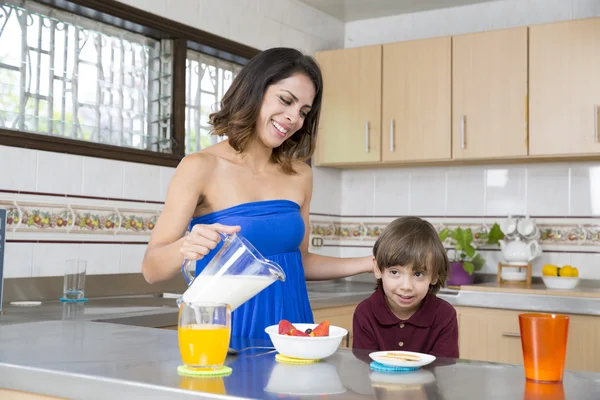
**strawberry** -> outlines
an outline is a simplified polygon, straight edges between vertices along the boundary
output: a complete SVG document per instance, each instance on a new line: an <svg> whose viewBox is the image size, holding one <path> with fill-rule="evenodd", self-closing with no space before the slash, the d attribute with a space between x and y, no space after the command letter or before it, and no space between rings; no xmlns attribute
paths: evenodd
<svg viewBox="0 0 600 400"><path fill-rule="evenodd" d="M281 320L279 323L279 334L284 335L288 335L291 330L296 328L288 321L286 320Z"/></svg>
<svg viewBox="0 0 600 400"><path fill-rule="evenodd" d="M309 335L302 331L295 328L293 328L289 331L288 335L291 336L295 336L308 337Z"/></svg>
<svg viewBox="0 0 600 400"><path fill-rule="evenodd" d="M312 330L311 335L316 337L329 336L329 328L330 324L329 320L325 320Z"/></svg>

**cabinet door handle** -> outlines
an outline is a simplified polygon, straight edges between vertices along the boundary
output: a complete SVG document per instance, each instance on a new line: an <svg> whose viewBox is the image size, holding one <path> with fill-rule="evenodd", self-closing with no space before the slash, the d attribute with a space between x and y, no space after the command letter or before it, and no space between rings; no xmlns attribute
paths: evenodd
<svg viewBox="0 0 600 400"><path fill-rule="evenodd" d="M594 108L594 139L595 143L598 143L600 139L599 136L598 117L598 105L595 105Z"/></svg>
<svg viewBox="0 0 600 400"><path fill-rule="evenodd" d="M394 126L394 121L392 118L390 121L390 152L394 152L395 147Z"/></svg>
<svg viewBox="0 0 600 400"><path fill-rule="evenodd" d="M460 124L461 142L461 149L465 149L466 145L465 140L465 115L463 114L461 114Z"/></svg>
<svg viewBox="0 0 600 400"><path fill-rule="evenodd" d="M509 337L511 337L520 338L520 334L518 333L504 332L503 331L502 336Z"/></svg>
<svg viewBox="0 0 600 400"><path fill-rule="evenodd" d="M365 121L365 152L368 153L369 151L369 120Z"/></svg>

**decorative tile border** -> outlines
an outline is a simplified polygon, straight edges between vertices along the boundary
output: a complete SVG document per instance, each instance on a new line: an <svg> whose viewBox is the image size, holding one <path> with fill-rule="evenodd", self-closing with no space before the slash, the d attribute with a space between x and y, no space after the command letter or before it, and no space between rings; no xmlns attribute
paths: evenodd
<svg viewBox="0 0 600 400"><path fill-rule="evenodd" d="M370 221L366 218L362 221L358 221L354 218L350 221L344 221L344 216L338 221L328 221L315 218L310 220L311 236L330 240L357 241L375 241L390 221ZM544 222L537 224L540 234L539 242L543 245L553 245L578 246L583 245L600 246L600 220L591 220L586 224L571 224ZM482 245L485 241L490 228L494 222L473 223L469 220L462 223L454 218L448 218L447 224L440 218L435 218L438 222L432 222L438 232L445 228L453 229L458 227L469 228L473 231L474 240L476 244Z"/></svg>
<svg viewBox="0 0 600 400"><path fill-rule="evenodd" d="M64 206L31 202L7 202L0 199L0 207L7 209L7 232L64 234L68 235L79 234L125 235L130 234L149 236L156 224L160 210L137 209L132 208L124 209L103 207L94 205L87 206L83 205L68 205Z"/></svg>

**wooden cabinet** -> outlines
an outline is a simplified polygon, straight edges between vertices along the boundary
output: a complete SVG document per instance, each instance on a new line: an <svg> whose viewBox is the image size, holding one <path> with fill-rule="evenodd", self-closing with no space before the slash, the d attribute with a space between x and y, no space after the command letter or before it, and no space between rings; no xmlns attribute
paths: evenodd
<svg viewBox="0 0 600 400"><path fill-rule="evenodd" d="M503 158L517 156L526 156L528 152L527 141L527 27L517 28L462 35L453 37L452 66L452 111L452 141L453 159L472 159Z"/></svg>
<svg viewBox="0 0 600 400"><path fill-rule="evenodd" d="M437 38L389 44L383 46L382 130L382 162L445 160L450 160L451 154L451 37L441 37Z"/></svg>
<svg viewBox="0 0 600 400"><path fill-rule="evenodd" d="M530 154L537 156L587 154L600 154L600 143L598 117L598 108L600 104L600 19L590 19L532 26L530 30L529 60L530 78Z"/></svg>
<svg viewBox="0 0 600 400"><path fill-rule="evenodd" d="M459 327L459 349L461 358L466 359L518 364L523 364L518 315L526 311L505 310L471 307L455 307L458 313ZM566 369L596 372L600 372L600 346L597 341L600 336L600 316L570 315L570 325L567 346Z"/></svg>
<svg viewBox="0 0 600 400"><path fill-rule="evenodd" d="M518 364L523 364L518 319L518 312L514 311L461 307L456 307L459 321L459 347L460 357L466 359Z"/></svg>
<svg viewBox="0 0 600 400"><path fill-rule="evenodd" d="M313 313L315 323L319 323L325 320L329 320L331 325L339 326L345 329L349 332L346 338L341 343L340 347L352 347L352 334L353 316L355 309L358 304L354 304L346 306L315 309Z"/></svg>
<svg viewBox="0 0 600 400"><path fill-rule="evenodd" d="M324 85L321 116L315 156L315 165L323 165L372 163L379 162L381 158L381 76L382 46L371 46L367 47L320 52L316 54L316 58L322 69Z"/></svg>

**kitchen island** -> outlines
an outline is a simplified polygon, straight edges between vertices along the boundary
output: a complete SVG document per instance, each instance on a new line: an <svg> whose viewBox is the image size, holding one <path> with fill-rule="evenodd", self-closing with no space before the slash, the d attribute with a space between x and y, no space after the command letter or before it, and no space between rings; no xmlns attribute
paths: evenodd
<svg viewBox="0 0 600 400"><path fill-rule="evenodd" d="M315 395L327 395L327 398L354 399L410 398L415 399L533 399L544 398L585 400L600 398L600 374L567 371L562 385L532 384L525 381L522 366L447 359L440 359L418 371L400 374L383 374L369 371L368 351L356 351L341 349L332 356L316 364L304 365L282 364L275 360L275 352L261 353L257 350L244 352L236 356L229 356L226 362L233 370L231 375L221 378L190 378L179 376L176 369L180 362L176 331L80 320L67 321L46 321L5 325L0 328L0 387L5 388L0 393L4 397L12 390L70 399L135 399L250 398L255 399L308 398ZM232 347L239 349L251 345L265 345L263 341L241 340L232 338ZM552 397L536 397L539 391L552 393Z"/></svg>

